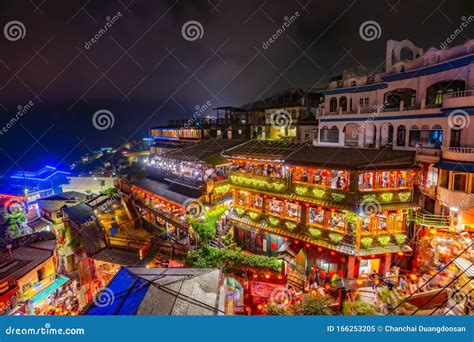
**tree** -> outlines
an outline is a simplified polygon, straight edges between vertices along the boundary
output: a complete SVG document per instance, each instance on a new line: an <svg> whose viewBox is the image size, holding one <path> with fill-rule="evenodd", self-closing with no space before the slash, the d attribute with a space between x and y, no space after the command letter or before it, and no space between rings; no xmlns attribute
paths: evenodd
<svg viewBox="0 0 474 342"><path fill-rule="evenodd" d="M275 303L269 303L267 306L267 315L283 315L287 316L291 315L300 316L332 315L333 315L333 311L330 308L331 302L325 297L321 295L308 294L304 295L303 299L293 304L287 305L279 305Z"/></svg>
<svg viewBox="0 0 474 342"><path fill-rule="evenodd" d="M24 224L26 220L24 212L20 211L16 212L13 212L5 215L4 217L7 221L8 222L8 226L5 232L5 239L13 239L17 238L21 236L19 227Z"/></svg>
<svg viewBox="0 0 474 342"><path fill-rule="evenodd" d="M290 306L289 308L290 312L294 315L300 315L304 316L313 315L332 315L333 313L330 307L330 301L326 297L319 295L315 295L309 294L304 296L303 300L297 303Z"/></svg>

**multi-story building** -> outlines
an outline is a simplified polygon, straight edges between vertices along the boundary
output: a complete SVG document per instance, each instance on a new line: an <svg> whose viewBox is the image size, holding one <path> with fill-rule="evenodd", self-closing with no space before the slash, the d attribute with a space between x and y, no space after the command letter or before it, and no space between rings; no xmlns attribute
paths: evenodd
<svg viewBox="0 0 474 342"><path fill-rule="evenodd" d="M407 243L410 235L410 226L417 204L413 203L414 182L416 177L415 153L406 151L346 148L317 147L301 143L251 141L223 152L224 156L233 163L229 177L235 211L231 221L234 228L234 238L240 247L255 253L275 256L292 249L293 256L286 265L304 277L314 269L321 273L354 279L372 272L385 272L403 261L406 252L412 251Z"/></svg>
<svg viewBox="0 0 474 342"><path fill-rule="evenodd" d="M150 134L154 140L151 146L151 154L160 154L188 146L191 144L201 142L210 139L235 140L247 139L251 137L251 133L250 129L251 125L259 122L260 118L263 114L263 110L253 107L244 108L227 106L214 108L215 113L213 117L209 116L204 116L204 113L198 112L188 119L176 120L170 120L167 126L154 127L150 129Z"/></svg>
<svg viewBox="0 0 474 342"><path fill-rule="evenodd" d="M308 141L312 143L317 138L318 128L316 117L316 110L323 99L321 93L315 90L295 89L290 89L284 91L272 94L269 98L265 99L264 116L261 116L259 121L252 125L252 138L260 140L279 140L283 139L295 141Z"/></svg>
<svg viewBox="0 0 474 342"><path fill-rule="evenodd" d="M474 167L474 129L470 121L474 111L474 41L468 41L462 45L442 50L431 48L425 52L406 40L400 42L391 40L387 44L385 72L358 76L349 73L330 83L329 88L321 92L325 95L324 104L318 109L319 127L318 145L323 146L385 148L400 150L417 151L416 161L421 168L419 187L421 194L419 201L424 210L437 216L419 222L429 223L436 219L440 223L447 221L461 229L470 229L474 223L472 195L474 191L472 179Z"/></svg>

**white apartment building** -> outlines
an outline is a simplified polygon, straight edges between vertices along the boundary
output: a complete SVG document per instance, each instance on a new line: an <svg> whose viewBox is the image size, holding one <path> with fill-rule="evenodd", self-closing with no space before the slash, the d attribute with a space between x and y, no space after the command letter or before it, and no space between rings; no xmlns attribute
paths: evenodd
<svg viewBox="0 0 474 342"><path fill-rule="evenodd" d="M331 82L328 89L322 91L325 100L318 110L319 128L317 144L323 146L346 146L366 148L387 148L417 151L417 160L422 169L420 175L421 207L432 213L452 218L452 224L459 229L474 230L474 121L474 89L474 40L448 49L430 48L425 52L406 39L400 42L392 40L387 42L385 72L362 76L349 73Z"/></svg>

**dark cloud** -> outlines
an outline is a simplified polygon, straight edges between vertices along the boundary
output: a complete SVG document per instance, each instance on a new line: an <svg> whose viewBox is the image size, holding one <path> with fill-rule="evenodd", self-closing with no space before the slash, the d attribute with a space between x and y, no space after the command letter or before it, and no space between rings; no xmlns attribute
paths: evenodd
<svg viewBox="0 0 474 342"><path fill-rule="evenodd" d="M446 2L413 0L357 1L344 0L328 2L312 0L284 1L232 1L228 0L192 1L147 1L143 0L95 1L76 0L60 1L25 0L21 1L0 1L0 27L12 20L20 20L26 27L25 39L12 42L0 35L0 104L0 127L10 120L17 106L32 100L36 105L0 139L0 174L15 161L18 167L29 168L45 157L50 162L69 162L80 154L103 144L117 145L130 138L143 136L151 126L165 123L167 119L186 118L196 105L211 101L214 106L243 104L264 97L272 92L292 87L325 87L330 74L340 73L343 69L359 65L374 67L384 61L385 40L407 38L423 48L436 47L458 27L462 16L470 16L474 9L471 1ZM92 113L103 108L111 110L116 117L114 128L106 131L97 131L91 123ZM366 20L376 20L383 30L380 39L370 42L363 41L359 35L359 26ZM190 42L181 37L181 25L190 20L198 20L205 30L202 39ZM301 16L266 50L261 45L282 26L285 17L293 15L297 10ZM87 50L84 46L119 10L123 16ZM455 42L460 43L472 36L473 28L469 27ZM37 138L46 132L39 144L30 134ZM75 149L79 139L84 142Z"/></svg>

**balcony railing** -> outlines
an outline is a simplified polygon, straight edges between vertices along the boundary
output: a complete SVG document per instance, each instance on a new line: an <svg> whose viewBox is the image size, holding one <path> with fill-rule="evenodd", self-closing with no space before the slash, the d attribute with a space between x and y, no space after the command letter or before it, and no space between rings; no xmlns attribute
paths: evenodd
<svg viewBox="0 0 474 342"><path fill-rule="evenodd" d="M415 223L424 226L428 227L449 228L450 226L450 217L448 217L441 215L425 214L418 212L417 211L415 218Z"/></svg>
<svg viewBox="0 0 474 342"><path fill-rule="evenodd" d="M443 149L443 151L458 153L474 153L474 147L450 147Z"/></svg>
<svg viewBox="0 0 474 342"><path fill-rule="evenodd" d="M283 178L269 177L237 172L229 172L229 179L232 184L248 188L271 192L284 193L287 189L287 181Z"/></svg>
<svg viewBox="0 0 474 342"><path fill-rule="evenodd" d="M463 90L465 91L461 91L450 93L444 94L443 96L443 100L454 98L460 98L465 97L474 96L474 90Z"/></svg>

